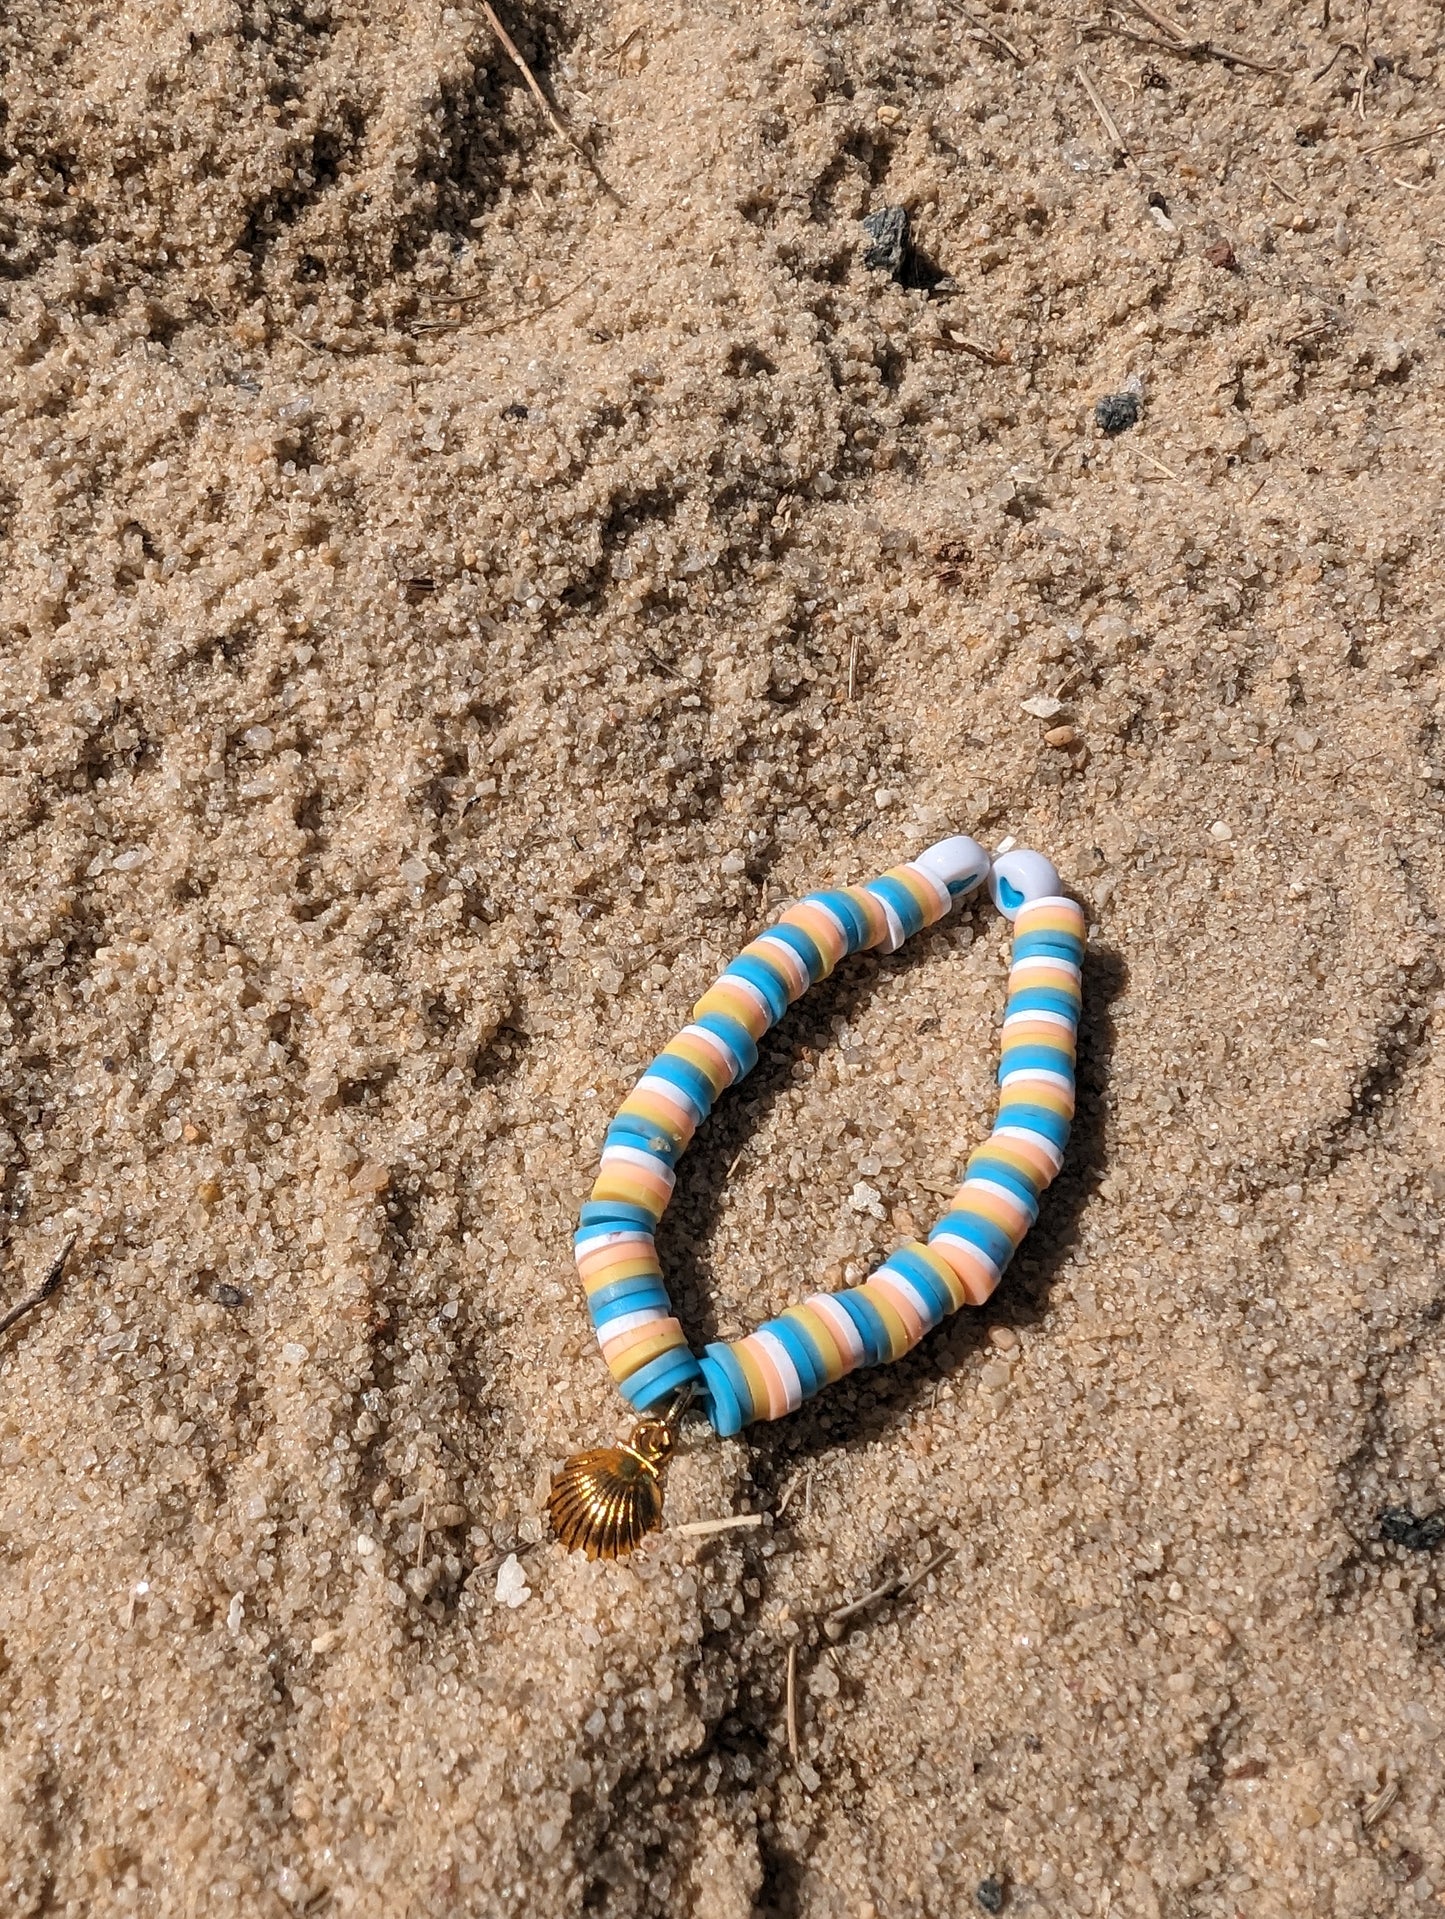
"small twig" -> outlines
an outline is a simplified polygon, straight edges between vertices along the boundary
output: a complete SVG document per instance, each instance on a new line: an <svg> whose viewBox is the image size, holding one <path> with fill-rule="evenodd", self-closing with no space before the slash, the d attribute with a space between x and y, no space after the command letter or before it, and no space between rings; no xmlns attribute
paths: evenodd
<svg viewBox="0 0 1445 1919"><path fill-rule="evenodd" d="M644 646L643 651L656 667L667 677L682 683L686 683L684 676L679 673L650 646Z"/></svg>
<svg viewBox="0 0 1445 1919"><path fill-rule="evenodd" d="M428 1507L429 1495L424 1495L419 1522L419 1534L415 1562L416 1569L420 1569L423 1561L427 1531Z"/></svg>
<svg viewBox="0 0 1445 1919"><path fill-rule="evenodd" d="M827 1615L824 1621L824 1630L829 1638L835 1639L841 1636L841 1629L846 1622L878 1601L896 1593L899 1581L892 1577L855 1600Z"/></svg>
<svg viewBox="0 0 1445 1919"><path fill-rule="evenodd" d="M1297 206L1302 204L1299 198L1285 187L1266 169L1263 174L1269 184L1286 200Z"/></svg>
<svg viewBox="0 0 1445 1919"><path fill-rule="evenodd" d="M1369 54L1369 46L1371 22L1371 0L1364 0L1363 18L1359 54L1362 63L1355 96L1355 107L1362 122L1366 121L1365 97L1366 85L1374 70L1373 61Z"/></svg>
<svg viewBox="0 0 1445 1919"><path fill-rule="evenodd" d="M1297 334L1285 337L1282 342L1283 346L1292 347L1308 344L1333 330L1335 323L1329 320L1324 320L1309 325Z"/></svg>
<svg viewBox="0 0 1445 1919"><path fill-rule="evenodd" d="M436 303L445 306L474 306L487 300L491 295L491 289L482 289L470 294L462 293L451 293L437 297Z"/></svg>
<svg viewBox="0 0 1445 1919"><path fill-rule="evenodd" d="M1130 165L1134 165L1133 156L1113 116L1094 81L1083 63L1079 62L1075 67L1075 72L1104 127L1117 153Z"/></svg>
<svg viewBox="0 0 1445 1919"><path fill-rule="evenodd" d="M678 1535L688 1537L704 1537L735 1530L755 1529L763 1525L763 1513L746 1513L713 1519L688 1522L676 1526L671 1530Z"/></svg>
<svg viewBox="0 0 1445 1919"><path fill-rule="evenodd" d="M789 1755L794 1767L798 1765L799 1755L796 1709L796 1687L797 1645L794 1641L788 1647L785 1685L786 1707L786 1732Z"/></svg>
<svg viewBox="0 0 1445 1919"><path fill-rule="evenodd" d="M1146 462L1160 473L1171 480L1177 481L1179 477L1177 473L1142 449L1136 446L1131 449L1138 457Z"/></svg>
<svg viewBox="0 0 1445 1919"><path fill-rule="evenodd" d="M1188 36L1186 30L1177 23L1156 11L1141 0L1130 0L1134 10L1167 36L1182 45L1188 44Z"/></svg>
<svg viewBox="0 0 1445 1919"><path fill-rule="evenodd" d="M949 329L940 331L932 343L937 347L946 350L970 354L989 366L997 367L1001 362L998 353L993 349L971 337Z"/></svg>
<svg viewBox="0 0 1445 1919"><path fill-rule="evenodd" d="M1114 21L1103 19L1087 24L1081 31L1091 34L1111 34L1141 47L1191 60L1213 59L1227 66L1235 66L1264 74L1277 74L1286 70L1256 60L1208 40L1193 40L1142 34Z"/></svg>
<svg viewBox="0 0 1445 1919"><path fill-rule="evenodd" d="M996 47L1020 66L1027 64L1024 56L1015 45L995 30L980 24L972 27L966 36Z"/></svg>
<svg viewBox="0 0 1445 1919"><path fill-rule="evenodd" d="M488 338L504 332L518 322L537 318L561 306L593 277L590 271L550 300L478 331L475 338ZM465 319L416 322L411 331L416 334L447 330L456 330L468 324ZM478 296L460 296L450 304L471 304Z"/></svg>
<svg viewBox="0 0 1445 1919"><path fill-rule="evenodd" d="M66 1266L78 1236L73 1234L66 1243L41 1284L31 1293L23 1298L0 1318L0 1336L6 1332L27 1314L56 1293L63 1282Z"/></svg>
<svg viewBox="0 0 1445 1919"><path fill-rule="evenodd" d="M919 1571L899 1586L896 1597L903 1598L952 1556L952 1547L945 1547Z"/></svg>
<svg viewBox="0 0 1445 1919"><path fill-rule="evenodd" d="M1349 52L1358 57L1362 56L1362 47L1352 40L1344 39L1336 44L1334 52L1324 66L1308 76L1312 84L1326 77L1344 53Z"/></svg>
<svg viewBox="0 0 1445 1919"><path fill-rule="evenodd" d="M946 1547L924 1565L920 1571L910 1577L894 1577L855 1600L825 1616L823 1624L825 1634L829 1639L838 1640L847 1622L880 1601L902 1598L951 1556L952 1548Z"/></svg>
<svg viewBox="0 0 1445 1919"><path fill-rule="evenodd" d="M856 672L859 648L859 639L856 633L851 637L848 669L847 698L849 702L854 701L856 692Z"/></svg>
<svg viewBox="0 0 1445 1919"><path fill-rule="evenodd" d="M499 42L520 71L527 86L550 125L579 155L607 194L618 204L622 204L621 197L602 175L596 163L578 136L566 125L551 104L531 69L505 28L489 0L481 0L481 8Z"/></svg>
<svg viewBox="0 0 1445 1919"><path fill-rule="evenodd" d="M1422 143L1445 132L1445 121L1418 133L1398 136L1360 149L1361 157L1371 156L1386 152L1403 150Z"/></svg>
<svg viewBox="0 0 1445 1919"><path fill-rule="evenodd" d="M621 55L625 53L644 30L644 25L640 24L632 29L623 39L601 56L605 60L620 60Z"/></svg>
<svg viewBox="0 0 1445 1919"><path fill-rule="evenodd" d="M578 139L563 122L552 106L529 65L506 30L489 0L481 0L482 10L499 42L520 71L526 84L544 115L556 133L575 148L584 159L588 158Z"/></svg>
<svg viewBox="0 0 1445 1919"><path fill-rule="evenodd" d="M1397 1781L1390 1779L1368 1803L1361 1814L1361 1823L1369 1832L1384 1819L1399 1797L1400 1789Z"/></svg>
<svg viewBox="0 0 1445 1919"><path fill-rule="evenodd" d="M1019 49L986 21L979 18L965 6L958 4L958 0L949 0L950 10L968 22L972 31L968 36L994 45L1021 66L1027 64L1024 56Z"/></svg>

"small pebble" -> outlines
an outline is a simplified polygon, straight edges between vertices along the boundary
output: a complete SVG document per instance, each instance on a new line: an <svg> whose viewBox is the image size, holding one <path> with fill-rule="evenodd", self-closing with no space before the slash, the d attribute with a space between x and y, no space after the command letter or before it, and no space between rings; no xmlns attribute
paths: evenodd
<svg viewBox="0 0 1445 1919"><path fill-rule="evenodd" d="M1066 724L1049 729L1044 736L1045 744L1053 748L1065 748L1075 743L1078 737L1075 727Z"/></svg>
<svg viewBox="0 0 1445 1919"><path fill-rule="evenodd" d="M998 1878L988 1877L979 1882L975 1895L978 1906L986 1913L995 1914L1002 1912L1005 1902L1005 1889L1003 1884Z"/></svg>
<svg viewBox="0 0 1445 1919"><path fill-rule="evenodd" d="M496 1598L498 1602L512 1609L520 1608L531 1596L531 1590L527 1584L524 1571L515 1553L506 1556L498 1570L496 1581Z"/></svg>
<svg viewBox="0 0 1445 1919"><path fill-rule="evenodd" d="M1042 694L1035 694L1021 702L1021 710L1037 719L1045 721L1055 718L1063 709L1064 702L1053 696Z"/></svg>
<svg viewBox="0 0 1445 1919"><path fill-rule="evenodd" d="M1221 239L1212 244L1204 250L1204 257L1209 263L1222 270L1231 271L1237 267L1237 259L1233 248L1229 241Z"/></svg>
<svg viewBox="0 0 1445 1919"><path fill-rule="evenodd" d="M1220 842L1226 842L1232 840L1233 836L1232 828L1226 822L1217 821L1211 824L1209 831L1211 837Z"/></svg>
<svg viewBox="0 0 1445 1919"><path fill-rule="evenodd" d="M1020 1343L1018 1335L1012 1328L1005 1326L995 1326L989 1329L989 1342L996 1348L1005 1352L1017 1349Z"/></svg>
<svg viewBox="0 0 1445 1919"><path fill-rule="evenodd" d="M840 1688L838 1677L831 1665L826 1662L821 1662L811 1675L808 1682L809 1691L816 1697L824 1699L833 1699L838 1696Z"/></svg>
<svg viewBox="0 0 1445 1919"><path fill-rule="evenodd" d="M291 1867L284 1867L278 1872L276 1884L279 1896L289 1906L300 1906L307 1902L310 1896L310 1890L306 1882Z"/></svg>
<svg viewBox="0 0 1445 1919"><path fill-rule="evenodd" d="M1116 435L1136 425L1140 417L1141 408L1138 394L1125 391L1103 396L1095 403L1094 415L1097 425L1107 435Z"/></svg>
<svg viewBox="0 0 1445 1919"><path fill-rule="evenodd" d="M240 1288L228 1283L219 1283L215 1292L215 1299L222 1307L233 1310L246 1304L246 1295Z"/></svg>

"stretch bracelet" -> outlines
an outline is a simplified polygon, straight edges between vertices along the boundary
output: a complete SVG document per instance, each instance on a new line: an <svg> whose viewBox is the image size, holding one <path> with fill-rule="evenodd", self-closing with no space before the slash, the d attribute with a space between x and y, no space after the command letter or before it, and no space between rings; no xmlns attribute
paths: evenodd
<svg viewBox="0 0 1445 1919"><path fill-rule="evenodd" d="M594 1450L570 1460L554 1480L548 1507L560 1537L596 1558L624 1553L661 1522L662 1475L683 1409L701 1409L719 1435L732 1435L754 1420L782 1418L823 1387L856 1369L901 1358L951 1312L986 1302L1038 1212L1040 1195L1060 1169L1074 1109L1074 1072L1084 930L1079 906L1061 894L1057 872L1045 857L1019 848L993 860L974 840L957 835L863 885L815 893L790 907L730 964L694 1007L691 1021L648 1067L608 1128L598 1176L576 1234L576 1261L603 1356L626 1401L643 1417L627 1446ZM794 1001L850 954L873 948L892 953L920 929L935 924L984 881L1014 932L999 1072L999 1106L991 1137L969 1159L963 1184L926 1242L907 1240L858 1287L812 1295L740 1339L714 1342L694 1355L667 1295L653 1234L673 1192L677 1162L719 1096L757 1064L758 1042Z"/></svg>

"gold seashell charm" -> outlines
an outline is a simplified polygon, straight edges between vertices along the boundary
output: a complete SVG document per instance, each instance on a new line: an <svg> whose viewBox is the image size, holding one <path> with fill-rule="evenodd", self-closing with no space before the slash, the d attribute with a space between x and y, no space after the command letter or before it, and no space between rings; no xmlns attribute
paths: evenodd
<svg viewBox="0 0 1445 1919"><path fill-rule="evenodd" d="M632 1551L648 1533L661 1528L663 1501L663 1475L674 1446L673 1422L648 1418L638 1424L626 1445L593 1449L569 1458L553 1478L547 1509L557 1536L569 1550L584 1550L589 1559L615 1559Z"/></svg>

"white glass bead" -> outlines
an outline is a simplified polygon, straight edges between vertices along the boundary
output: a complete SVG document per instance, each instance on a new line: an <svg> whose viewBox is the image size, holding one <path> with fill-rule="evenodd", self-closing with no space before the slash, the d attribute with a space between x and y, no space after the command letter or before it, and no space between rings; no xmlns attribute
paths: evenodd
<svg viewBox="0 0 1445 1919"><path fill-rule="evenodd" d="M912 863L944 887L955 899L973 890L988 874L990 863L987 851L969 836L957 835L938 842L916 856Z"/></svg>
<svg viewBox="0 0 1445 1919"><path fill-rule="evenodd" d="M1040 853L1018 847L992 862L989 878L990 894L996 906L1011 921L1023 905L1032 900L1057 897L1060 891L1059 875L1051 862Z"/></svg>

